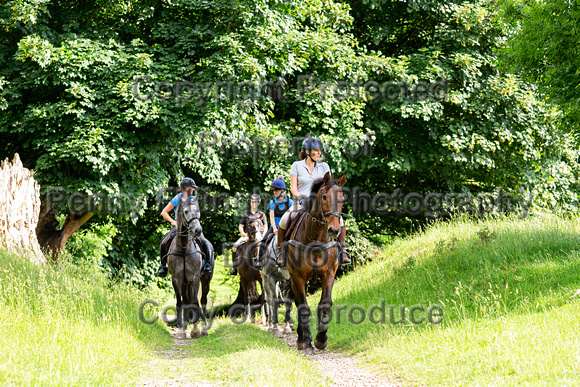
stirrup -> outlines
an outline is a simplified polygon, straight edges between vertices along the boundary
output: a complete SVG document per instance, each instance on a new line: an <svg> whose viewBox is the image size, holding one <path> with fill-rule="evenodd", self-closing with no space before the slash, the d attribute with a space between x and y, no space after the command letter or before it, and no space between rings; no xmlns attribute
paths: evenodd
<svg viewBox="0 0 580 387"><path fill-rule="evenodd" d="M351 257L350 256L348 252L345 249L339 252L339 264L342 265L347 265L352 263ZM343 254L345 255L346 259L343 258Z"/></svg>

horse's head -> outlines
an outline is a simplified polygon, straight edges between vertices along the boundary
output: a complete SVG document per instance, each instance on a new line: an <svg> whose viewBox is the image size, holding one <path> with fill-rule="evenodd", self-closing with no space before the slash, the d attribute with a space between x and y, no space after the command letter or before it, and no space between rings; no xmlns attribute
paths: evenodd
<svg viewBox="0 0 580 387"><path fill-rule="evenodd" d="M251 222L248 226L248 231L249 241L251 242L255 242L261 240L263 236L262 233L262 229L263 225L261 221L260 220L256 220Z"/></svg>
<svg viewBox="0 0 580 387"><path fill-rule="evenodd" d="M183 216L182 219L182 225L191 233L194 238L198 238L202 234L202 229L199 218L200 216L200 211L199 206L196 201L196 196L182 199L182 201L180 205Z"/></svg>
<svg viewBox="0 0 580 387"><path fill-rule="evenodd" d="M346 176L342 175L339 180L331 177L330 172L327 172L324 177L322 184L318 192L315 203L310 212L311 216L318 217L322 216L327 227L328 235L333 239L337 237L340 231L340 221L344 199L342 187L346 181Z"/></svg>

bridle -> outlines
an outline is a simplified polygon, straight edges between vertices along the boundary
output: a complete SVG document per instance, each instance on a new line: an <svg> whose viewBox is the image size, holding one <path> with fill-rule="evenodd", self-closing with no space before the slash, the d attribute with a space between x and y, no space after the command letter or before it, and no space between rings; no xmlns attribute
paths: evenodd
<svg viewBox="0 0 580 387"><path fill-rule="evenodd" d="M332 211L322 212L323 210L321 200L321 196L323 195L323 191L327 190L331 188L336 187L340 188L340 186L336 184L327 185L320 188L315 202L321 209L322 214L321 215L322 219L318 219L318 217L311 215L308 211L304 213L310 218L311 222L310 231L306 230L306 233L310 241L314 241L311 236L314 227L314 223L318 223L326 227L326 232L325 236L322 240L326 240L328 236L328 230L331 222L334 217L340 218L340 215L345 215L338 211ZM330 219L326 220L329 215Z"/></svg>

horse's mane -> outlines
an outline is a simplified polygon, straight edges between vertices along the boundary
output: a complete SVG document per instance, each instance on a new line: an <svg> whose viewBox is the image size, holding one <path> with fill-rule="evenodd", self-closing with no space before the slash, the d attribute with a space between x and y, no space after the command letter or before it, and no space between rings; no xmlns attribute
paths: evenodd
<svg viewBox="0 0 580 387"><path fill-rule="evenodd" d="M309 211L312 207L319 191L322 187L324 184L324 178L321 178L314 180L312 185L310 194L308 200L306 201L304 206L307 211ZM330 186L335 185L339 185L339 180L331 177L327 185Z"/></svg>

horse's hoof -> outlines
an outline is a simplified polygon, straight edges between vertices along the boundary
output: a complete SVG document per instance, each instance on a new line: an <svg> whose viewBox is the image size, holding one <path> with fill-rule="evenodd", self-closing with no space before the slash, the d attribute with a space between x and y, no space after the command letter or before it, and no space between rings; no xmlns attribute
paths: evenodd
<svg viewBox="0 0 580 387"><path fill-rule="evenodd" d="M201 335L199 331L196 331L192 330L190 334L192 339L193 338L196 339L200 337Z"/></svg>
<svg viewBox="0 0 580 387"><path fill-rule="evenodd" d="M201 332L201 336L208 336L208 331L206 330L202 330Z"/></svg>
<svg viewBox="0 0 580 387"><path fill-rule="evenodd" d="M177 334L176 332L176 338L182 340L186 339L186 333L182 332L178 332Z"/></svg>
<svg viewBox="0 0 580 387"><path fill-rule="evenodd" d="M315 339L314 344L317 349L322 350L326 349L327 345L327 341L323 342L318 341L318 339Z"/></svg>
<svg viewBox="0 0 580 387"><path fill-rule="evenodd" d="M287 334L288 334L292 333L293 329L294 328L289 326L284 328L283 327L283 332Z"/></svg>
<svg viewBox="0 0 580 387"><path fill-rule="evenodd" d="M311 343L307 342L303 342L297 341L297 349L300 350L305 350L312 347Z"/></svg>
<svg viewBox="0 0 580 387"><path fill-rule="evenodd" d="M307 355L314 355L315 353L315 352L314 348L310 346L310 347L305 348L303 351L304 354Z"/></svg>

